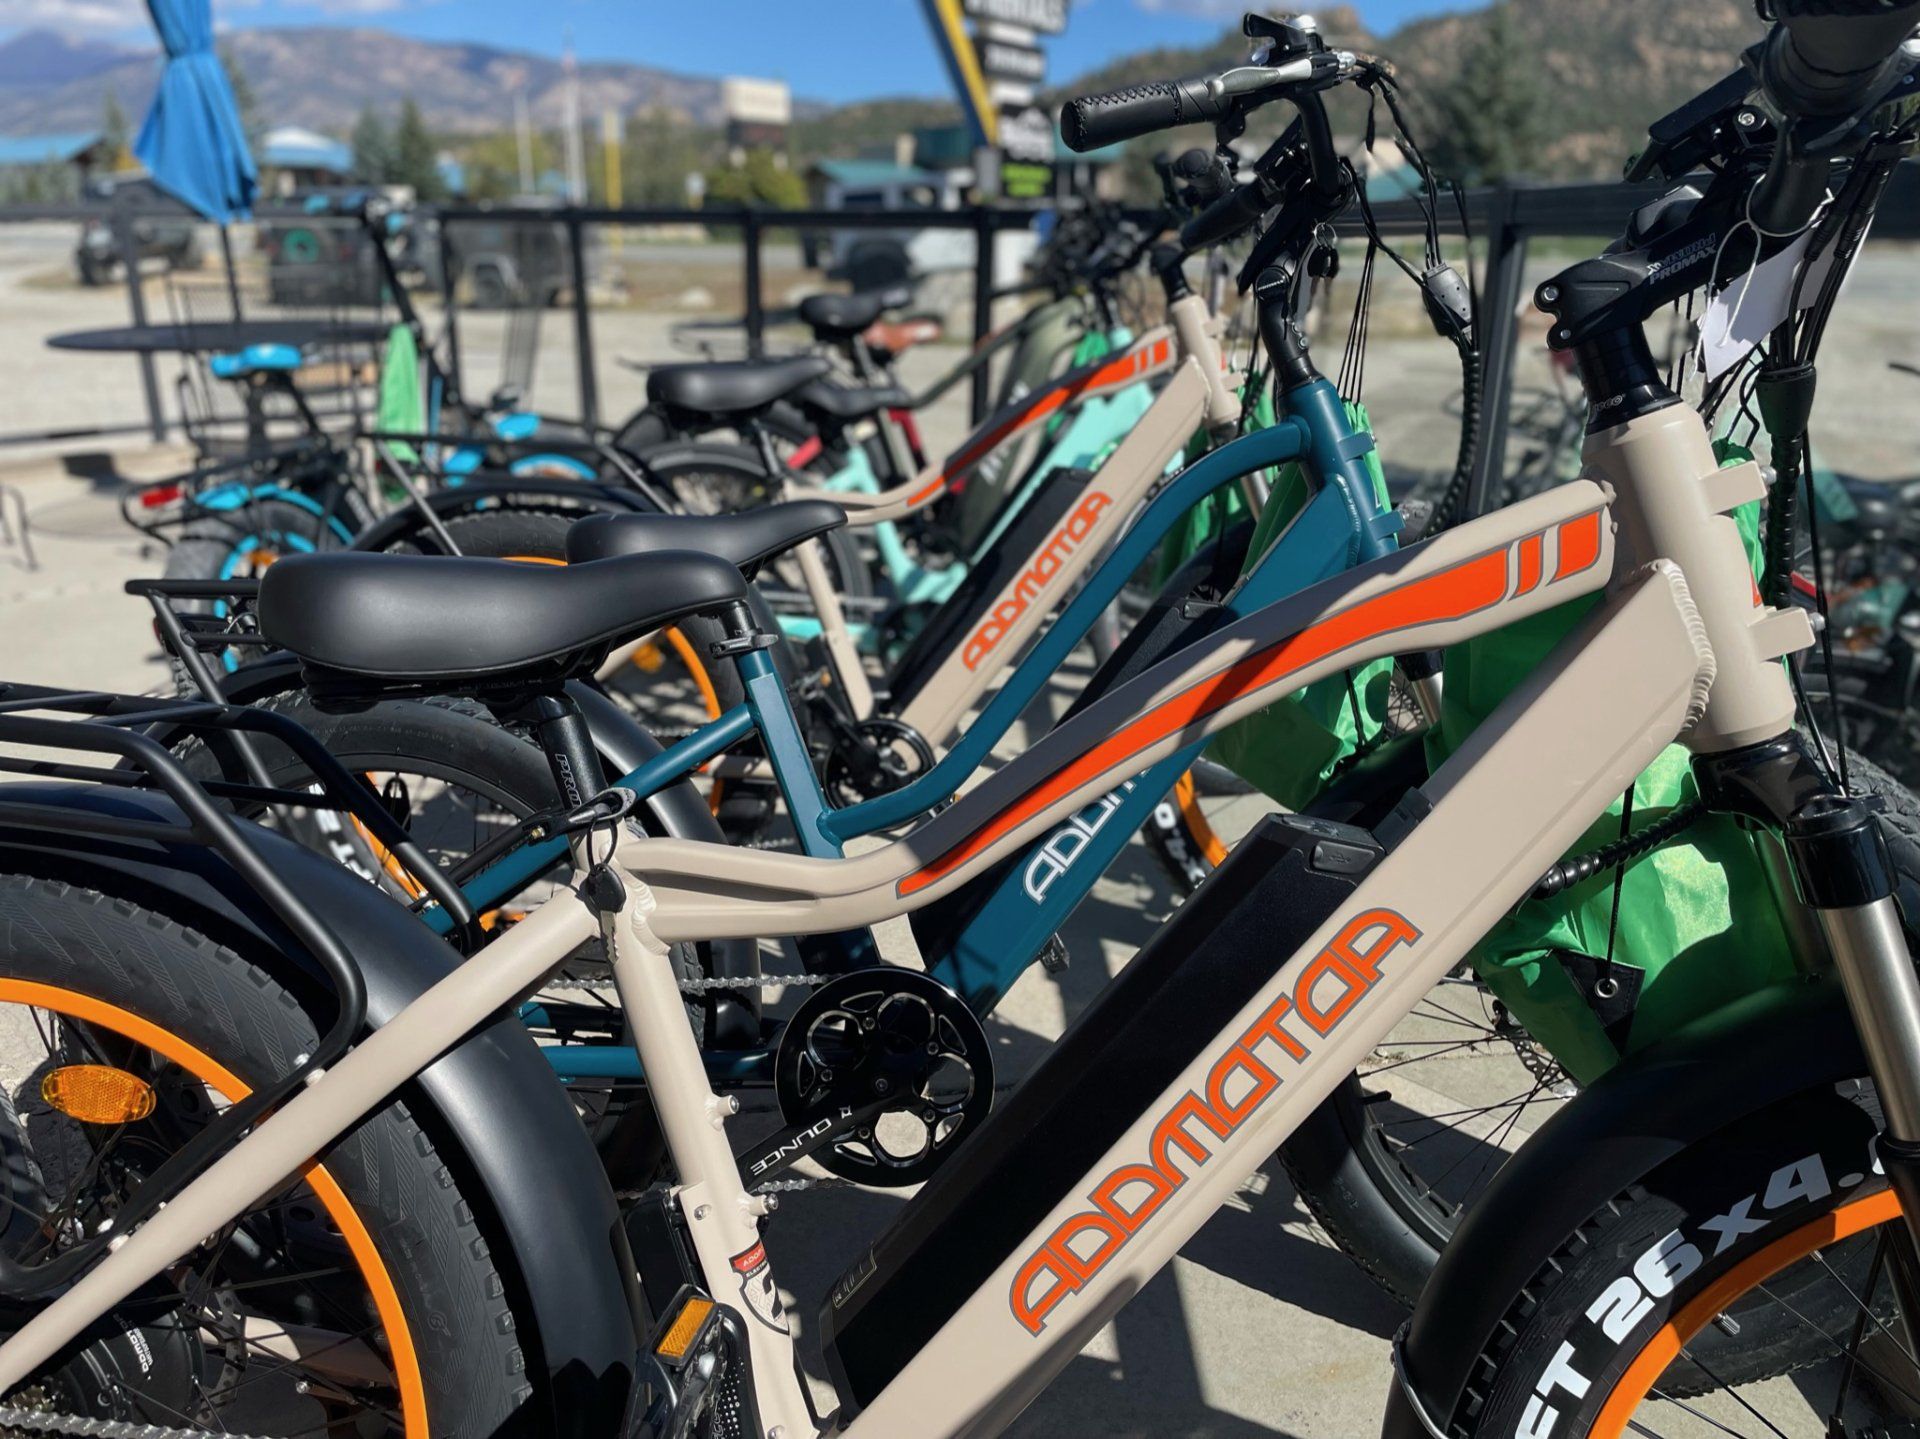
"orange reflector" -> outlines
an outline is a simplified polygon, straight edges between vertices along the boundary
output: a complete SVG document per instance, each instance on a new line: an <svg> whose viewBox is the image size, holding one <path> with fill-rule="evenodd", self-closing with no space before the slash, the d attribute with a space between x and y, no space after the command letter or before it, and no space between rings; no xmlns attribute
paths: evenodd
<svg viewBox="0 0 1920 1439"><path fill-rule="evenodd" d="M689 1294L667 1329L656 1345L656 1352L661 1356L676 1363L682 1361L715 1305L711 1300L701 1296Z"/></svg>
<svg viewBox="0 0 1920 1439"><path fill-rule="evenodd" d="M152 1087L139 1077L120 1069L98 1065L72 1065L53 1069L43 1079L40 1087L41 1097L52 1109L78 1121L94 1124L120 1124L143 1120L153 1113L156 1101Z"/></svg>
<svg viewBox="0 0 1920 1439"><path fill-rule="evenodd" d="M632 662L644 672L650 674L657 673L664 667L665 655L659 646L651 641L645 641L636 647L632 655Z"/></svg>

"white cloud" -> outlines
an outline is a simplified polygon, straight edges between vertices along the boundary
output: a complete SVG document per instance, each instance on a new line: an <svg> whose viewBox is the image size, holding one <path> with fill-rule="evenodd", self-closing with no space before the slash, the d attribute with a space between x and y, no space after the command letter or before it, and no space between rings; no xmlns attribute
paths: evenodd
<svg viewBox="0 0 1920 1439"><path fill-rule="evenodd" d="M414 0L283 0L287 9L311 9L330 16L372 15L389 13L410 7Z"/></svg>
<svg viewBox="0 0 1920 1439"><path fill-rule="evenodd" d="M151 19L143 0L0 0L0 34L28 29L50 29L72 37L111 38L139 41L152 39ZM262 0L213 0L216 22L227 12L256 8Z"/></svg>
<svg viewBox="0 0 1920 1439"><path fill-rule="evenodd" d="M122 31L147 25L147 12L141 0L0 0L0 30L49 28L70 34L93 34Z"/></svg>
<svg viewBox="0 0 1920 1439"><path fill-rule="evenodd" d="M1171 13L1207 19L1231 20L1240 18L1249 7L1248 0L1133 0L1138 9L1152 13Z"/></svg>

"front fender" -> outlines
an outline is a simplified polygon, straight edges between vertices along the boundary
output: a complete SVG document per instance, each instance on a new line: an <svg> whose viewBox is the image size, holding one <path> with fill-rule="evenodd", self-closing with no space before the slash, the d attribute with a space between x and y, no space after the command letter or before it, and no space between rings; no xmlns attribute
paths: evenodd
<svg viewBox="0 0 1920 1439"><path fill-rule="evenodd" d="M1705 1017L1629 1057L1550 1120L1502 1167L1445 1249L1406 1330L1401 1355L1405 1382L1415 1387L1426 1410L1443 1428L1456 1407L1471 1369L1511 1301L1569 1235L1608 1200L1705 1137L1803 1091L1852 1079L1864 1073L1864 1058L1837 980L1772 987ZM1427 1439L1429 1432L1396 1384L1382 1430L1387 1439Z"/></svg>
<svg viewBox="0 0 1920 1439"><path fill-rule="evenodd" d="M642 1357L637 1336L644 1305L613 1195L587 1132L526 1029L510 1015L479 1031L425 1070L416 1080L435 1134L495 1215L490 1238L506 1247L499 1266L520 1288L536 1332L522 1336L530 1364L543 1365L553 1406L552 1432L586 1439L621 1433ZM219 940L295 987L321 984L321 968L221 858L209 849L0 827L0 863L10 872L43 874L138 903ZM270 865L332 929L365 976L369 1024L382 1025L456 965L454 953L402 909L341 867L265 830L249 832ZM81 810L179 819L164 799L87 786L9 785L6 795Z"/></svg>

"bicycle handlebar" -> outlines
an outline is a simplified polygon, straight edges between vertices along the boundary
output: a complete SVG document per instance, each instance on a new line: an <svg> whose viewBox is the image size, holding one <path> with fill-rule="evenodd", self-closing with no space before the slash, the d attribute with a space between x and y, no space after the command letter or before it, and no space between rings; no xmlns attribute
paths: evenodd
<svg viewBox="0 0 1920 1439"><path fill-rule="evenodd" d="M1887 78L1895 55L1920 22L1920 0L1775 0L1774 10L1779 22L1767 40L1762 63L1762 81L1770 98L1784 114L1797 118L1847 115L1871 98Z"/></svg>
<svg viewBox="0 0 1920 1439"><path fill-rule="evenodd" d="M1786 121L1842 120L1871 104L1895 73L1896 57L1920 20L1920 0L1773 0L1778 21L1763 44L1759 65L1761 89ZM1795 146L1795 125L1784 124L1769 166L1752 193L1748 214L1764 233L1787 234L1806 226L1826 193L1828 158L1824 152L1800 153Z"/></svg>
<svg viewBox="0 0 1920 1439"><path fill-rule="evenodd" d="M1309 55L1274 66L1249 65L1190 80L1150 82L1107 93L1077 98L1062 106L1061 135L1070 149L1080 153L1183 125L1224 119L1238 100L1316 78L1339 61L1330 55Z"/></svg>

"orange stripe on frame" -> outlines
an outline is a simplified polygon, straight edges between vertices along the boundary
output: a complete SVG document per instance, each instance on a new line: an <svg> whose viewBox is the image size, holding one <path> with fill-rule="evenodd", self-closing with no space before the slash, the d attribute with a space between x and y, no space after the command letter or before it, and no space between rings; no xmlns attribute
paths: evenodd
<svg viewBox="0 0 1920 1439"><path fill-rule="evenodd" d="M1273 685L1329 655L1370 638L1419 625L1457 619L1499 603L1507 593L1509 547L1503 547L1365 601L1302 630L1161 702L1012 804L949 851L901 881L896 892L903 897L936 883L1053 803L1186 727L1196 725L1243 697Z"/></svg>
<svg viewBox="0 0 1920 1439"><path fill-rule="evenodd" d="M1597 562L1600 554L1602 511L1596 510L1561 523L1557 528L1557 547L1558 559L1554 577L1555 582L1586 571Z"/></svg>
<svg viewBox="0 0 1920 1439"><path fill-rule="evenodd" d="M1533 534L1522 540L1519 547L1519 569L1516 595L1523 595L1532 591L1540 581L1543 568L1543 534Z"/></svg>
<svg viewBox="0 0 1920 1439"><path fill-rule="evenodd" d="M1135 347L1094 370L1030 397L1025 407L961 450L934 480L908 498L909 507L921 504L941 493L953 480L970 469L1011 436L1059 411L1069 402L1091 392L1117 387L1167 363L1171 356L1172 339L1163 335L1150 347Z"/></svg>

